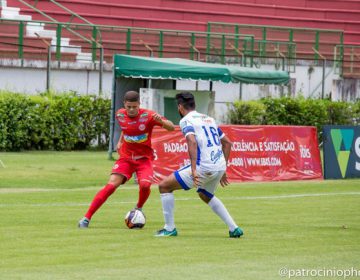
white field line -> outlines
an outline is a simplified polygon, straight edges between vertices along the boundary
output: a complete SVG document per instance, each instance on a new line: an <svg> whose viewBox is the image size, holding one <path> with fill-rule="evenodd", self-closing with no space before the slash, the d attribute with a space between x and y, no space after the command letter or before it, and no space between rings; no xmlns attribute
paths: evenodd
<svg viewBox="0 0 360 280"><path fill-rule="evenodd" d="M360 192L341 192L337 193L319 193L297 194L282 195L264 196L260 196L226 197L220 199L226 201L235 200L258 200L281 199L297 198L310 197L315 197L338 196L349 196L360 195ZM13 207L70 207L85 206L89 206L90 202L86 203L70 202L63 202L59 203L33 203L25 204L21 203L10 204L8 203L4 204L0 204L0 208ZM120 201L118 202L109 202L106 204L110 205L133 204L136 202L134 201ZM184 198L174 199L177 201L187 201L200 200L196 197L191 197L189 198Z"/></svg>
<svg viewBox="0 0 360 280"><path fill-rule="evenodd" d="M91 187L75 188L71 189L55 188L51 189L41 188L0 188L0 194L4 194L23 193L32 193L51 192L67 192L86 191L99 190L104 186L95 186ZM122 191L125 190L131 190L131 188L122 188L120 187Z"/></svg>

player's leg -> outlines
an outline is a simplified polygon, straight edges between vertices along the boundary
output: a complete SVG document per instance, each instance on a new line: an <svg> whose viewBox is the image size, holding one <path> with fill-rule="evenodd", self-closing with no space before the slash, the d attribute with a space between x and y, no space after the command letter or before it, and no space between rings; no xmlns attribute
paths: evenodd
<svg viewBox="0 0 360 280"><path fill-rule="evenodd" d="M154 236L177 236L177 231L175 226L174 217L174 197L173 190L184 189L189 190L192 186L192 181L191 177L190 168L186 167L175 172L164 179L159 185L159 190L161 198L162 205L164 218L165 222L164 228L158 231L158 233ZM188 174L190 176L185 176Z"/></svg>
<svg viewBox="0 0 360 280"><path fill-rule="evenodd" d="M229 227L229 237L240 237L244 233L237 225L220 199L217 198L214 194L217 187L224 172L212 172L205 176L207 178L204 182L204 186L199 187L197 191L201 199L206 203L207 203L214 213L219 216L224 223Z"/></svg>
<svg viewBox="0 0 360 280"><path fill-rule="evenodd" d="M139 185L139 194L138 201L136 207L137 208L141 210L143 206L149 197L151 192L151 187L153 176L153 168L152 161L149 159L144 158L146 159L137 160L137 166L135 171L137 176L137 180Z"/></svg>
<svg viewBox="0 0 360 280"><path fill-rule="evenodd" d="M138 201L135 207L141 210L145 203L148 199L150 195L151 189L151 185L153 178L153 174L154 176L152 161L149 159L146 158L136 161L136 168L135 170L137 179L139 186L139 196Z"/></svg>
<svg viewBox="0 0 360 280"><path fill-rule="evenodd" d="M119 159L115 164L112 170L112 173L107 184L96 194L92 201L88 210L83 218L79 221L78 226L81 228L87 228L89 225L91 219L94 214L114 192L120 185L125 183L131 176L132 172L132 168L128 161L123 159Z"/></svg>
<svg viewBox="0 0 360 280"><path fill-rule="evenodd" d="M115 192L116 188L122 184L126 181L126 179L123 175L119 174L112 174L108 182L95 196L85 216L87 218L90 220L95 213L103 204L108 198L110 196Z"/></svg>

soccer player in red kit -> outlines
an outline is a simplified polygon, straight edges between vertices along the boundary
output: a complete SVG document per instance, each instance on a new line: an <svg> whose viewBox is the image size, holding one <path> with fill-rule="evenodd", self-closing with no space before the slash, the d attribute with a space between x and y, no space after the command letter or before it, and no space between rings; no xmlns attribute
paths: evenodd
<svg viewBox="0 0 360 280"><path fill-rule="evenodd" d="M93 215L116 189L130 179L133 173L136 173L139 186L139 196L137 204L135 208L141 210L150 195L150 188L153 176L153 167L152 162L154 158L153 151L151 144L151 137L154 126L160 126L169 131L173 131L174 127L173 123L153 111L140 108L139 93L134 91L127 91L124 97L124 109L119 109L116 113L116 118L121 128L121 134L117 146L117 150L119 154L119 158L113 166L110 178L108 182L95 196L88 210L83 218L79 221L78 226L81 228L87 228Z"/></svg>

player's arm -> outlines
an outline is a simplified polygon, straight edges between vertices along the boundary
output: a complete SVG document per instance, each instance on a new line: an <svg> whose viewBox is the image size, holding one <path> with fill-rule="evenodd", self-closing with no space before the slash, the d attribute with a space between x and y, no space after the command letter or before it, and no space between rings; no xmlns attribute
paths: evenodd
<svg viewBox="0 0 360 280"><path fill-rule="evenodd" d="M191 170L195 186L196 186L200 185L200 181L196 171L197 153L197 144L196 139L194 134L188 134L186 137L186 139L188 147L188 151L190 159L191 165Z"/></svg>
<svg viewBox="0 0 360 280"><path fill-rule="evenodd" d="M227 164L231 150L232 143L229 138L225 135L220 139L222 146L222 150Z"/></svg>
<svg viewBox="0 0 360 280"><path fill-rule="evenodd" d="M174 131L175 127L173 123L170 120L164 119L158 114L156 112L153 116L153 119L157 122L165 129L169 131Z"/></svg>
<svg viewBox="0 0 360 280"><path fill-rule="evenodd" d="M226 166L229 158L229 156L231 151L232 143L228 137L222 133L221 129L220 131L220 139L222 146L222 150L225 158L226 164ZM220 181L221 186L224 187L229 184L227 177L226 172L225 172Z"/></svg>
<svg viewBox="0 0 360 280"><path fill-rule="evenodd" d="M121 131L120 135L119 140L116 147L117 147L117 151L119 151L121 147L123 139L123 132Z"/></svg>

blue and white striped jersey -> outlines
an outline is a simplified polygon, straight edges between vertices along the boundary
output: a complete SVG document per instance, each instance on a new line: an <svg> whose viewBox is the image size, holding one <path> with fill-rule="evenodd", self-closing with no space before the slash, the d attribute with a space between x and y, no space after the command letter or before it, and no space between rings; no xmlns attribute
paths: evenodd
<svg viewBox="0 0 360 280"><path fill-rule="evenodd" d="M225 136L225 135L217 125L214 119L204 114L199 113L195 111L192 111L180 120L180 127L185 137L190 134L194 134L195 136L198 148L197 159L197 165L201 167L205 171L221 171L226 170L226 162L222 151L222 147L220 139Z"/></svg>

